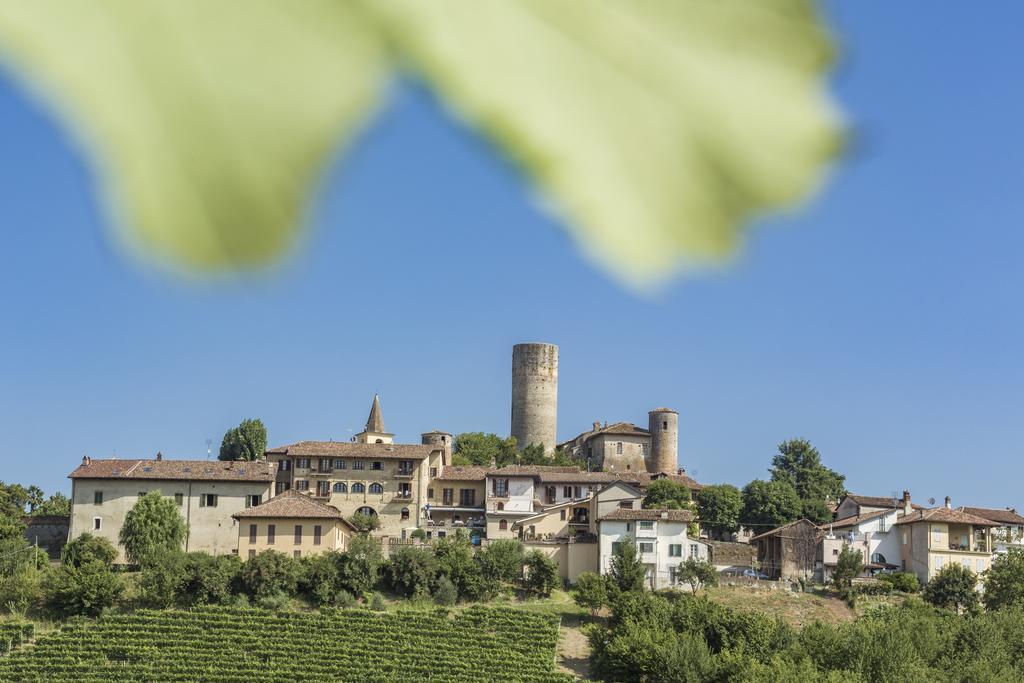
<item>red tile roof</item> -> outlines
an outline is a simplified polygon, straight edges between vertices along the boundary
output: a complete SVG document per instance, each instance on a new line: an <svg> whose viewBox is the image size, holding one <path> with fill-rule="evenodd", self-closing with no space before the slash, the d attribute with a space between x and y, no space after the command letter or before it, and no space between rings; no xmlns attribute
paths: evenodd
<svg viewBox="0 0 1024 683"><path fill-rule="evenodd" d="M964 524L979 526L998 526L999 524L979 516L958 510L942 507L927 509L917 510L908 515L904 514L899 517L896 524L909 524L926 521L930 522Z"/></svg>
<svg viewBox="0 0 1024 683"><path fill-rule="evenodd" d="M843 528L860 524L862 522L890 514L897 510L891 508L889 509L864 513L865 514L851 516L833 521L829 524L825 524L821 526L831 526L834 528Z"/></svg>
<svg viewBox="0 0 1024 683"><path fill-rule="evenodd" d="M441 450L439 446L415 444L375 444L326 441L302 441L293 444L277 447L267 451L267 455L283 455L305 457L360 457L368 459L424 459L434 451Z"/></svg>
<svg viewBox="0 0 1024 683"><path fill-rule="evenodd" d="M490 468L483 466L448 466L443 469L443 472L433 479L443 481L483 481L485 478Z"/></svg>
<svg viewBox="0 0 1024 683"><path fill-rule="evenodd" d="M599 521L633 521L637 520L648 521L690 522L694 520L692 512L687 510L641 509L637 510L619 508L601 517Z"/></svg>
<svg viewBox="0 0 1024 683"><path fill-rule="evenodd" d="M750 540L753 541L782 533L794 527L799 526L808 525L817 532L820 531L819 527L812 522L806 519L801 519L780 526L752 537Z"/></svg>
<svg viewBox="0 0 1024 683"><path fill-rule="evenodd" d="M538 477L543 473L563 472L564 473L577 473L581 471L579 467L575 466L549 466L527 465L511 465L500 468L487 468L487 476L534 476Z"/></svg>
<svg viewBox="0 0 1024 683"><path fill-rule="evenodd" d="M132 479L165 480L250 481L270 482L276 478L277 464L263 460L257 461L179 460L124 460L118 459L100 460L94 459L85 461L68 476L73 479Z"/></svg>
<svg viewBox="0 0 1024 683"><path fill-rule="evenodd" d="M1024 518L1013 509L995 509L975 507L962 507L958 510L1004 525L1024 525Z"/></svg>
<svg viewBox="0 0 1024 683"><path fill-rule="evenodd" d="M272 498L265 503L235 513L231 516L238 519L249 518L301 518L324 519L343 519L341 512L334 507L313 499L309 496L298 491L291 489Z"/></svg>

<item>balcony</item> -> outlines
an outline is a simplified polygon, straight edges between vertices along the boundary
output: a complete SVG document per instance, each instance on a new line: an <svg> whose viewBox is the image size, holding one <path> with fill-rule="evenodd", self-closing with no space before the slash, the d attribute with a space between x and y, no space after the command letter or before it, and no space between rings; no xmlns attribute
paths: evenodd
<svg viewBox="0 0 1024 683"><path fill-rule="evenodd" d="M393 496L392 500L396 502L410 502L413 500L413 496L411 492L398 492Z"/></svg>
<svg viewBox="0 0 1024 683"><path fill-rule="evenodd" d="M393 477L397 479L412 479L414 476L414 470L399 469L394 472Z"/></svg>

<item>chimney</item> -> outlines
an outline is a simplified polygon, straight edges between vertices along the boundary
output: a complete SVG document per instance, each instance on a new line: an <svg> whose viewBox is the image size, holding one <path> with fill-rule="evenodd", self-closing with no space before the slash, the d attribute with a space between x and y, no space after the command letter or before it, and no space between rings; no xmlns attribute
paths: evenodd
<svg viewBox="0 0 1024 683"><path fill-rule="evenodd" d="M89 466L91 463L91 458L87 455L83 455L82 460L82 465L85 466Z"/></svg>
<svg viewBox="0 0 1024 683"><path fill-rule="evenodd" d="M913 510L910 493L908 490L904 490L902 499L903 505L903 510L904 514L910 514Z"/></svg>
<svg viewBox="0 0 1024 683"><path fill-rule="evenodd" d="M604 422L604 428L607 428L608 424L606 419Z"/></svg>
<svg viewBox="0 0 1024 683"><path fill-rule="evenodd" d="M681 476L684 475L685 475L685 468L678 468L677 471L677 475Z"/></svg>
<svg viewBox="0 0 1024 683"><path fill-rule="evenodd" d="M597 431L601 429L601 423L598 419L593 422L593 431Z"/></svg>
<svg viewBox="0 0 1024 683"><path fill-rule="evenodd" d="M162 452L160 452L158 451L155 458L156 461L162 461L163 455L162 457Z"/></svg>
<svg viewBox="0 0 1024 683"><path fill-rule="evenodd" d="M946 496L944 501L944 505L946 509L951 509L951 500L950 496Z"/></svg>

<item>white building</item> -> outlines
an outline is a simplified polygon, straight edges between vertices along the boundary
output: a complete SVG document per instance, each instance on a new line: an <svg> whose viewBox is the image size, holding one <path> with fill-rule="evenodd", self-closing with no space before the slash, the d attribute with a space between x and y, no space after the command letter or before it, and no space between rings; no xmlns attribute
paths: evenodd
<svg viewBox="0 0 1024 683"><path fill-rule="evenodd" d="M692 512L685 510L667 510L618 508L600 517L598 523L600 572L605 575L610 571L612 556L619 543L630 542L637 544L641 560L646 567L649 586L654 589L670 587L676 583L676 568L690 557L706 561L709 557L708 545L696 538L689 538L688 527L693 520Z"/></svg>
<svg viewBox="0 0 1024 683"><path fill-rule="evenodd" d="M822 541L822 549L823 581L829 581L844 545L862 552L865 573L875 573L883 571L894 571L900 569L901 550L899 533L895 527L900 510L896 509L883 509L866 512L842 519L838 519L825 527L826 533Z"/></svg>

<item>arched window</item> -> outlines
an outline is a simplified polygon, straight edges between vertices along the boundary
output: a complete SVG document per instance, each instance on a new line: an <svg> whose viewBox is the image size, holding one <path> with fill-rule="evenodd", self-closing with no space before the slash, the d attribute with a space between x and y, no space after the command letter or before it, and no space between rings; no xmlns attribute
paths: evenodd
<svg viewBox="0 0 1024 683"><path fill-rule="evenodd" d="M497 527L501 530L507 530L508 526L507 520L503 519L499 521L499 526Z"/></svg>
<svg viewBox="0 0 1024 683"><path fill-rule="evenodd" d="M359 508L356 512L363 515L370 516L377 516L377 512L372 508L367 506L364 506Z"/></svg>
<svg viewBox="0 0 1024 683"><path fill-rule="evenodd" d="M886 560L885 556L879 553L873 553L870 558L872 563L881 564L886 564Z"/></svg>
<svg viewBox="0 0 1024 683"><path fill-rule="evenodd" d="M383 440L379 438L378 437L375 441L376 444L382 444L383 442Z"/></svg>
<svg viewBox="0 0 1024 683"><path fill-rule="evenodd" d="M350 490L354 493L365 493L365 488L364 484L360 483L353 483Z"/></svg>
<svg viewBox="0 0 1024 683"><path fill-rule="evenodd" d="M401 520L405 521L410 519L410 512L408 507L403 507L401 510Z"/></svg>
<svg viewBox="0 0 1024 683"><path fill-rule="evenodd" d="M496 509L500 511L504 510L504 503L502 502L498 502L496 505Z"/></svg>
<svg viewBox="0 0 1024 683"><path fill-rule="evenodd" d="M379 483L372 483L369 487L369 492L372 494L382 494L384 490L383 486Z"/></svg>
<svg viewBox="0 0 1024 683"><path fill-rule="evenodd" d="M336 482L333 486L333 492L338 493L347 493L347 487L344 482Z"/></svg>

